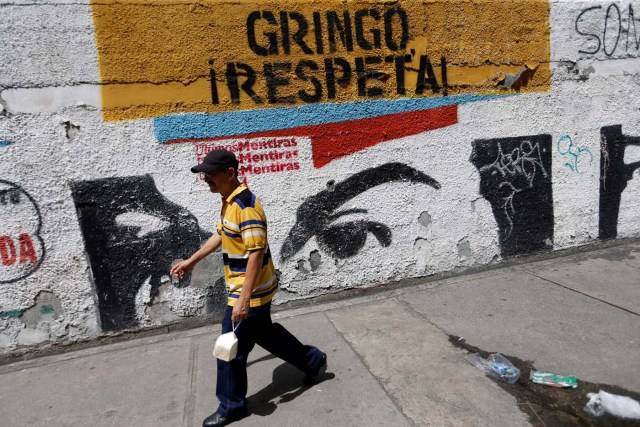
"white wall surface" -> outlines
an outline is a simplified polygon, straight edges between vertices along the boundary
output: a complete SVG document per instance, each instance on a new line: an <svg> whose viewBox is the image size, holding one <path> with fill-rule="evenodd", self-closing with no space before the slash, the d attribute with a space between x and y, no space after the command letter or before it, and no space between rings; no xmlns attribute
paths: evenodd
<svg viewBox="0 0 640 427"><path fill-rule="evenodd" d="M474 141L549 134L551 169L535 173L551 176L553 231L547 250L557 250L596 242L599 237L601 162L601 128L621 124L623 135L640 140L640 48L629 31L628 8L634 7L640 43L640 2L594 2L554 1L550 3L551 89L545 93L526 93L459 105L458 124L385 142L314 168L309 138L298 137L300 171L248 177L251 190L260 197L268 215L271 250L283 280L276 304L346 289L371 286L405 278L430 275L502 261L500 227L489 202L480 192L481 173L470 161ZM159 194L182 210L179 227L192 216L202 231L213 231L220 206L220 200L188 171L196 162L194 144L157 144L152 118L108 123L101 118L100 77L90 3L12 2L0 4L0 142L0 187L0 236L11 236L18 259L21 251L17 235L30 234L39 266L28 259L0 266L0 352L7 352L23 346L95 337L109 332L101 323L99 300L87 248L89 234L83 232L72 192L73 183L113 178L150 175ZM385 224L391 232L391 243L386 247L370 232L363 247L353 257L341 258L325 251L314 236L288 260L281 261L281 248L296 220L296 210L305 200L326 189L329 181L340 183L361 172L392 162L405 164L436 179L442 186L437 190L422 183L386 182L347 201L341 209L367 209L368 213L353 213L340 218L339 222L366 220ZM161 271L158 295L151 295L151 276L132 279L136 323L121 327L134 329L211 313L223 300L219 280L223 273L219 253L198 268L189 286L176 288ZM143 242L172 227L171 217L142 207L119 214L116 221ZM640 236L640 178L636 169L621 197L617 239ZM602 6L581 16L580 30L600 35L610 52L616 37L609 33L602 38L607 10L614 3L622 14L621 29L617 48L609 57L602 46L595 54L578 52L595 50L597 41L576 32L576 19L585 8ZM579 157L577 171L572 156L559 152L557 143L568 134ZM640 145L627 147L625 163L640 161ZM20 193L19 202L1 198L3 189ZM145 264L127 267L145 270ZM200 238L191 232L194 244Z"/></svg>

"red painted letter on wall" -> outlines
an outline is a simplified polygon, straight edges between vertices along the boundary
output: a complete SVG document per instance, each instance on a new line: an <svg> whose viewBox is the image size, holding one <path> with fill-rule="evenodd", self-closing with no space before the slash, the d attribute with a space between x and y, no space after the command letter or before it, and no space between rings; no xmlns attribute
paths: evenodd
<svg viewBox="0 0 640 427"><path fill-rule="evenodd" d="M14 242L10 236L0 236L0 257L2 260L2 264L6 266L13 265L16 261L16 252Z"/></svg>
<svg viewBox="0 0 640 427"><path fill-rule="evenodd" d="M25 233L19 235L20 255L20 264L23 264L30 260L32 264L37 264L37 256L31 239L29 235Z"/></svg>

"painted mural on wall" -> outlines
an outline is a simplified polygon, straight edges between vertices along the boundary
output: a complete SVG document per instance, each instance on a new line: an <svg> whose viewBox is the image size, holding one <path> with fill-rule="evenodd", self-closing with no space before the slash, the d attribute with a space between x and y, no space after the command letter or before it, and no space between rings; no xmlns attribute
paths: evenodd
<svg viewBox="0 0 640 427"><path fill-rule="evenodd" d="M270 138L248 138L233 140L227 140L219 142L199 142L195 148L198 165L210 151L223 149L233 152L236 156L239 162L238 174L242 177L247 177L251 175L259 175L269 173L275 173L296 171L300 169L300 158L298 148L299 142L296 137L274 137Z"/></svg>
<svg viewBox="0 0 640 427"><path fill-rule="evenodd" d="M200 228L197 220L190 212L166 199L157 189L150 175L77 182L72 184L72 190L87 253L89 257L98 303L102 330L119 330L137 325L135 298L141 286L148 281L151 287L151 297L157 294L163 277L167 275L173 261L186 258L198 249L203 241L211 235ZM189 285L190 276L181 281L180 286Z"/></svg>
<svg viewBox="0 0 640 427"><path fill-rule="evenodd" d="M480 173L480 194L490 202L499 230L499 238L502 257L505 257L553 249L554 222L552 188L551 149L551 135L534 135L529 136L474 141L471 161Z"/></svg>
<svg viewBox="0 0 640 427"><path fill-rule="evenodd" d="M314 167L321 167L333 160L388 140L457 123L457 105L503 94L550 90L548 11L546 1L514 5L500 2L435 2L424 4L406 1L385 5L361 1L346 3L335 0L286 6L275 2L261 2L259 9L252 3L198 2L196 7L186 4L92 2L102 82L103 116L106 120L123 120L155 116L155 134L160 143L194 142L235 137L266 137L305 136L311 139ZM501 25L501 21L519 10L533 18L525 24ZM486 46L489 55L479 53L477 46ZM464 34L476 34L471 43ZM277 116L268 108L279 108ZM526 29L526 44L521 42Z"/></svg>
<svg viewBox="0 0 640 427"><path fill-rule="evenodd" d="M452 0L380 2L361 0L231 2L227 0L187 0L183 2L92 0L90 5L1 4L3 39L0 49L0 170L0 247L0 351L51 340L76 339L129 328L139 328L217 312L225 304L221 257L214 254L186 281L174 284L167 276L171 263L192 253L208 235L199 225L211 221L219 202L188 169L211 150L227 148L241 159L240 173L263 200L273 227L270 237L283 285L276 303L430 274L451 273L524 254L575 247L601 239L640 236L637 218L639 143L640 6L634 1L581 2ZM45 192L36 180L42 172L51 177ZM63 19L49 20L51 7L65 11ZM49 161L45 172L36 161L45 153ZM74 205L80 222L69 223ZM50 325L39 329L40 316Z"/></svg>
<svg viewBox="0 0 640 427"><path fill-rule="evenodd" d="M226 112L277 106L419 96L503 93L496 86L506 73L517 75L526 64L538 64L533 79L524 90L545 91L550 88L548 17L548 5L545 1L521 3L448 1L421 3L401 1L386 5L363 1L345 2L329 1L290 4L268 1L259 4L215 1L193 3L121 2L92 2L102 82L103 114L107 121L159 116L181 112ZM510 17L519 14L529 17L525 24ZM469 49L473 46L489 46L490 57L481 49ZM525 31L527 43L521 43ZM464 36L473 33L473 41Z"/></svg>
<svg viewBox="0 0 640 427"><path fill-rule="evenodd" d="M156 134L162 134L162 140L167 143L180 143L189 142L196 143L198 153L217 147L226 147L237 154L241 163L254 160L250 152L255 151L251 144L253 139L259 144L265 141L302 137L311 140L311 146L313 165L317 168L324 166L332 161L376 145L382 142L410 135L446 127L458 123L458 113L457 104L417 111L402 112L376 117L344 121L333 123L313 125L246 134L242 138L232 139L235 143L229 144L227 137L166 139L173 138L175 134L185 132L183 125L172 116L156 119ZM197 126L203 129L219 129L218 122L225 119L214 115L200 116L201 123ZM245 166L242 175L255 174L255 167ZM335 114L327 107L321 107L325 118ZM268 122L266 110L254 114L265 115L264 121ZM288 112L284 116L291 116Z"/></svg>
<svg viewBox="0 0 640 427"><path fill-rule="evenodd" d="M440 188L440 183L428 175L403 163L388 163L377 167L364 170L339 183L334 183L328 188L308 198L296 211L296 223L290 231L281 248L281 260L285 261L297 253L311 238L315 237L321 249L331 257L343 259L357 254L364 245L369 232L384 246L389 246L392 241L392 232L388 226L379 222L362 220L345 222L335 222L341 217L355 213L367 213L367 208L340 208L348 201L361 194L384 183L406 181L404 182L427 184L436 190Z"/></svg>
<svg viewBox="0 0 640 427"><path fill-rule="evenodd" d="M33 197L17 184L4 180L0 180L0 283L14 283L29 276L39 268L45 256L45 249L44 242L41 236L42 219L39 207Z"/></svg>
<svg viewBox="0 0 640 427"><path fill-rule="evenodd" d="M621 197L629 181L633 179L634 172L640 168L640 160L629 163L625 163L625 149L630 146L640 146L640 136L631 136L622 134L622 125L614 125L601 128L600 186L599 211L599 238L604 239L612 239L617 237L618 218L620 210Z"/></svg>

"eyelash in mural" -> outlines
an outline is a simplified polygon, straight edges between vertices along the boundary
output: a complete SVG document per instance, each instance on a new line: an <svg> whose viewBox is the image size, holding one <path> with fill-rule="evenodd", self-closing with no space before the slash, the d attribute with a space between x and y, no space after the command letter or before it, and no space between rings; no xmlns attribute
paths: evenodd
<svg viewBox="0 0 640 427"><path fill-rule="evenodd" d="M356 255L364 245L369 232L373 234L382 246L386 247L390 245L392 240L392 233L388 226L378 222L362 220L354 220L356 221L343 222L327 226L327 227L317 233L316 238L321 249L334 257L343 259ZM357 213L368 213L367 209L348 209L350 210L341 211L329 217L327 222L329 223L342 216Z"/></svg>
<svg viewBox="0 0 640 427"><path fill-rule="evenodd" d="M334 186L329 190L324 190L309 198L298 207L296 214L297 221L290 231L281 248L281 260L285 261L301 250L308 240L315 236L321 249L338 258L346 258L356 255L364 245L368 233L374 234L382 246L390 246L392 234L388 226L378 222L362 220L331 224L338 217L353 213L367 213L366 209L351 209L334 213L335 210L349 200L381 184L392 182L405 182L426 184L437 190L441 187L440 183L428 175L414 168L402 163L388 163L377 167L368 169L355 174Z"/></svg>

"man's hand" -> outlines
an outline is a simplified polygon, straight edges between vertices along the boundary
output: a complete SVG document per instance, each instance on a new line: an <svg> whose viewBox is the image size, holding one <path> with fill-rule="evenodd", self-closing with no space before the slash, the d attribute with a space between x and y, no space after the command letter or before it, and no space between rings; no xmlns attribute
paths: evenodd
<svg viewBox="0 0 640 427"><path fill-rule="evenodd" d="M250 304L250 300L248 299L239 298L234 305L231 318L233 322L238 323L243 320L247 318L249 314Z"/></svg>
<svg viewBox="0 0 640 427"><path fill-rule="evenodd" d="M189 272L191 272L199 261L216 250L221 244L221 237L215 232L205 243L202 247L195 252L189 259L180 262L170 268L170 275L175 276L179 279L183 279Z"/></svg>
<svg viewBox="0 0 640 427"><path fill-rule="evenodd" d="M232 321L238 322L247 318L249 314L251 296L256 285L256 280L259 274L264 255L264 249L262 249L250 252L247 264L244 283L240 295L233 308L232 315Z"/></svg>
<svg viewBox="0 0 640 427"><path fill-rule="evenodd" d="M190 260L183 260L178 263L171 268L170 273L173 277L174 276L178 277L178 279L182 279L194 268L196 263Z"/></svg>

